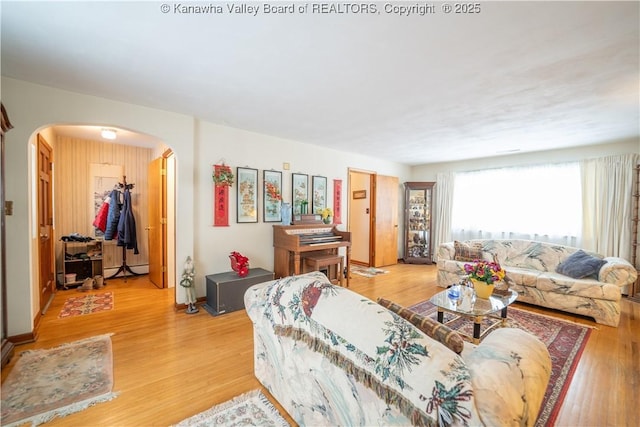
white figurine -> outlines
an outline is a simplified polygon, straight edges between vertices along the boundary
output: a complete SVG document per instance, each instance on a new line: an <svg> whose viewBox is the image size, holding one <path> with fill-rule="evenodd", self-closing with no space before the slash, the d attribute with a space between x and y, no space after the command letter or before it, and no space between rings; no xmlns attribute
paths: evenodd
<svg viewBox="0 0 640 427"><path fill-rule="evenodd" d="M196 295L194 283L193 283L195 275L195 268L192 260L190 256L188 256L185 263L180 285L185 288L186 294L186 301L187 305L186 314L193 314L199 311L195 304L197 300Z"/></svg>

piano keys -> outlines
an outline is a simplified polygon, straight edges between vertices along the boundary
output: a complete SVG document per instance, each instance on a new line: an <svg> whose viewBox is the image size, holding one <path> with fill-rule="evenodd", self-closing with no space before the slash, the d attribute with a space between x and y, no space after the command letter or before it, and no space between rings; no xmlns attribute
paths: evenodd
<svg viewBox="0 0 640 427"><path fill-rule="evenodd" d="M351 252L351 233L338 230L335 225L315 224L286 225L273 225L274 267L275 278L301 274L301 258L307 253L338 253L340 248L344 247L346 252L345 269L349 271ZM347 274L347 286L349 286L349 274ZM336 274L343 274L343 272L336 272Z"/></svg>

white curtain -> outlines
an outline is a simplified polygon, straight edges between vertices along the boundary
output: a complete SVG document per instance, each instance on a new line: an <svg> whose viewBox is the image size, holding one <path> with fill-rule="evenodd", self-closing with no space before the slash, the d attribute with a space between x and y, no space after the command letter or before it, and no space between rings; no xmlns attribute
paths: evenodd
<svg viewBox="0 0 640 427"><path fill-rule="evenodd" d="M455 175L452 171L448 173L438 173L436 178L435 195L435 201L433 241L434 255L436 255L438 246L442 243L451 241L451 228L452 206L453 200Z"/></svg>
<svg viewBox="0 0 640 427"><path fill-rule="evenodd" d="M581 161L581 174L583 193L583 226L582 233L584 249L590 250L606 256L617 256L631 261L632 229L633 206L632 197L635 174L634 169L640 160L640 156L636 154L629 154Z"/></svg>
<svg viewBox="0 0 640 427"><path fill-rule="evenodd" d="M525 239L550 242L578 247L581 230L582 208L580 173L578 162L569 163L493 169L455 174L451 227L451 238L456 240L479 239Z"/></svg>

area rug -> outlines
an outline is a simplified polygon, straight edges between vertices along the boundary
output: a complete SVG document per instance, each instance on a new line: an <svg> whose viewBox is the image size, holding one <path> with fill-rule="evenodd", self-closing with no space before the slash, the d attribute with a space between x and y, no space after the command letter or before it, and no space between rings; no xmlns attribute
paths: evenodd
<svg viewBox="0 0 640 427"><path fill-rule="evenodd" d="M107 311L113 309L114 300L112 292L105 292L107 293L90 294L68 298L65 302L57 318L64 318L101 312Z"/></svg>
<svg viewBox="0 0 640 427"><path fill-rule="evenodd" d="M220 426L228 427L251 426L289 426L289 423L281 416L276 408L260 390L255 390L236 397L231 400L215 406L203 412L182 421L175 426L178 427L197 427Z"/></svg>
<svg viewBox="0 0 640 427"><path fill-rule="evenodd" d="M540 427L554 424L576 368L591 332L591 328L573 323L512 307L508 307L508 313L507 326L522 329L536 336L546 345L552 360L552 374L542 404L541 410L535 425ZM445 312L444 320L450 328L460 331L467 335L472 335L473 321L462 317ZM418 313L436 319L437 313L437 307L428 301L424 301L408 308ZM482 331L498 320L484 318Z"/></svg>
<svg viewBox="0 0 640 427"><path fill-rule="evenodd" d="M366 267L355 265L351 265L350 268L351 273L371 278L381 274L389 273L389 271L376 268L372 267Z"/></svg>
<svg viewBox="0 0 640 427"><path fill-rule="evenodd" d="M113 380L113 363L110 333L62 345L52 349L24 351L2 385L1 394L1 410L0 425L5 426L15 426L27 423L37 426L58 416L65 416L85 409L97 403L113 399L117 394L112 392Z"/></svg>

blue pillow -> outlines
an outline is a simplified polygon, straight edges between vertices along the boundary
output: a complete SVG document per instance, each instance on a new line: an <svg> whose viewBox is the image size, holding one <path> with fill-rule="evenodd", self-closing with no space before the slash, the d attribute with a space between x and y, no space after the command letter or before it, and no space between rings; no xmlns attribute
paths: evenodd
<svg viewBox="0 0 640 427"><path fill-rule="evenodd" d="M607 262L604 260L590 255L580 249L568 257L568 258L558 265L556 272L577 279L581 279L590 276L597 279L600 268Z"/></svg>

